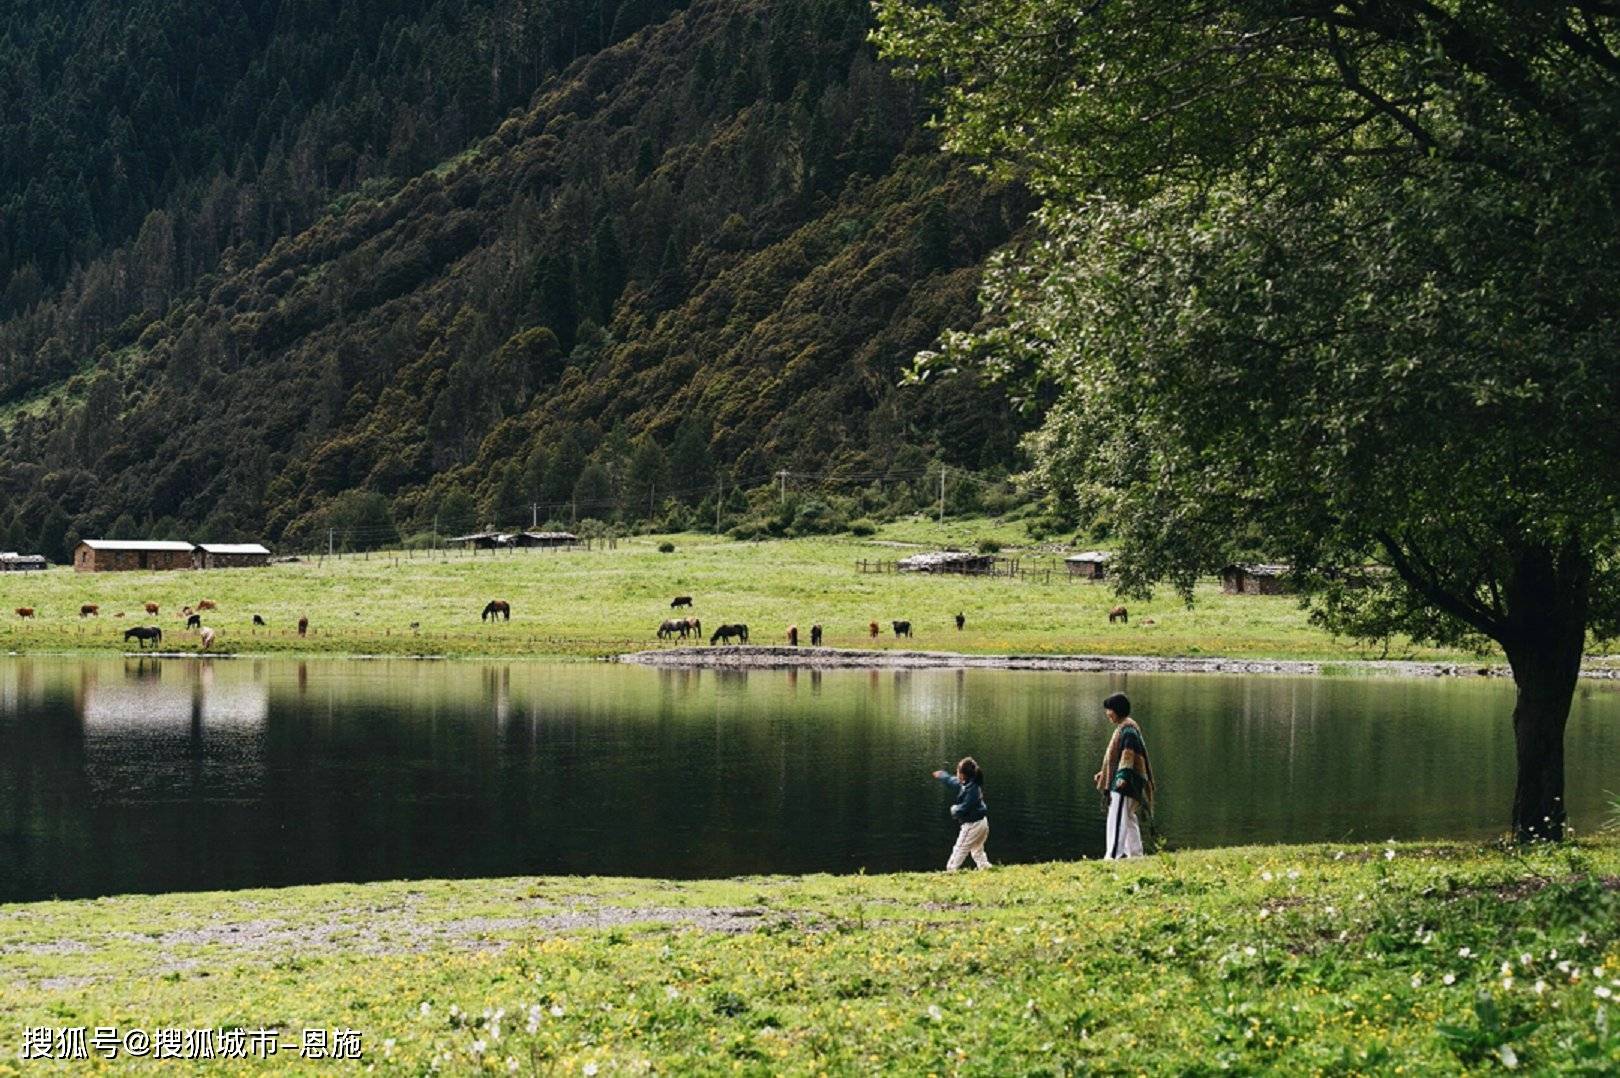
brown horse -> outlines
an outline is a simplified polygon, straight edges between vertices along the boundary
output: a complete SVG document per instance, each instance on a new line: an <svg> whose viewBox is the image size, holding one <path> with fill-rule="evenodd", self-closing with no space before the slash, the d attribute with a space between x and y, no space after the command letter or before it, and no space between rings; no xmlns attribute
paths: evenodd
<svg viewBox="0 0 1620 1078"><path fill-rule="evenodd" d="M956 630L963 631L965 624L965 613L960 612L955 615Z"/></svg>
<svg viewBox="0 0 1620 1078"><path fill-rule="evenodd" d="M99 604L82 604L78 615L82 618L92 616L99 616Z"/></svg>
<svg viewBox="0 0 1620 1078"><path fill-rule="evenodd" d="M297 623L297 632L299 637L305 637L309 626L309 619L305 616L301 616Z"/></svg>
<svg viewBox="0 0 1620 1078"><path fill-rule="evenodd" d="M32 619L35 615L35 609L31 607L19 607L14 609L16 614L20 619Z"/></svg>
<svg viewBox="0 0 1620 1078"><path fill-rule="evenodd" d="M152 602L146 602L144 605L145 612L151 615L155 615L159 613L159 604Z"/></svg>
<svg viewBox="0 0 1620 1078"><path fill-rule="evenodd" d="M492 621L499 617L509 622L511 615L511 610L509 602L502 600L491 600L482 611L481 621Z"/></svg>
<svg viewBox="0 0 1620 1078"><path fill-rule="evenodd" d="M870 621L868 628L870 639L874 641L878 638L880 631L880 627L876 621Z"/></svg>
<svg viewBox="0 0 1620 1078"><path fill-rule="evenodd" d="M684 639L688 633L697 636L700 640L702 633L702 629L701 620L697 618L684 618L685 628L681 634Z"/></svg>
<svg viewBox="0 0 1620 1078"><path fill-rule="evenodd" d="M1120 605L1112 608L1108 614L1108 620L1111 625L1117 621L1127 624L1129 623L1128 609L1124 606Z"/></svg>
<svg viewBox="0 0 1620 1078"><path fill-rule="evenodd" d="M787 632L787 644L791 647L797 647L799 634L797 625L789 625Z"/></svg>

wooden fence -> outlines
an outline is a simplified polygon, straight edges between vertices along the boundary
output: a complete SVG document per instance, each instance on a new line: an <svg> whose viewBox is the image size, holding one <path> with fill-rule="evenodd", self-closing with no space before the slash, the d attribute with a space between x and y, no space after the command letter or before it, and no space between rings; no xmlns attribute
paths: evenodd
<svg viewBox="0 0 1620 1078"><path fill-rule="evenodd" d="M861 559L855 563L857 571L864 574L909 572L916 576L944 575L978 577L997 577L1022 580L1028 582L1050 584L1055 577L1061 581L1067 574L1048 567L1024 567L1018 559L1000 559L988 568L939 566L926 571L902 570L898 561L876 561Z"/></svg>

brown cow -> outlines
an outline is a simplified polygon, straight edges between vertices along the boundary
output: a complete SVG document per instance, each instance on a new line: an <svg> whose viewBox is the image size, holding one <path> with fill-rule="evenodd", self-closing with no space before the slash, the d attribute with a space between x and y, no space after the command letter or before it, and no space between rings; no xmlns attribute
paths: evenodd
<svg viewBox="0 0 1620 1078"><path fill-rule="evenodd" d="M197 602L196 609L198 612L216 609L216 603L212 600L208 599L204 599Z"/></svg>
<svg viewBox="0 0 1620 1078"><path fill-rule="evenodd" d="M1121 605L1112 608L1108 614L1108 620L1111 625L1117 621L1128 624L1128 611L1125 606Z"/></svg>
<svg viewBox="0 0 1620 1078"><path fill-rule="evenodd" d="M305 637L309 624L308 616L301 616L297 623L297 630L299 637Z"/></svg>
<svg viewBox="0 0 1620 1078"><path fill-rule="evenodd" d="M880 632L880 627L876 621L871 621L868 626L869 636L872 640L876 640Z"/></svg>
<svg viewBox="0 0 1620 1078"><path fill-rule="evenodd" d="M32 619L35 615L35 609L31 607L17 607L14 611L18 617L24 619Z"/></svg>
<svg viewBox="0 0 1620 1078"><path fill-rule="evenodd" d="M99 604L82 604L78 615L82 618L92 616L99 616Z"/></svg>
<svg viewBox="0 0 1620 1078"><path fill-rule="evenodd" d="M155 615L159 613L159 604L152 602L146 602L144 605L145 612L152 615Z"/></svg>

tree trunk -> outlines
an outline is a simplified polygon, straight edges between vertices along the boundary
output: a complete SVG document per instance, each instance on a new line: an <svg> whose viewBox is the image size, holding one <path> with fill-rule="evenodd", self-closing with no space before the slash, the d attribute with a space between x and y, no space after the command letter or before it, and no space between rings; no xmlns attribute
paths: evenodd
<svg viewBox="0 0 1620 1078"><path fill-rule="evenodd" d="M1513 716L1517 764L1517 775L1513 808L1513 830L1518 841L1562 841L1566 814L1564 799L1564 735L1583 652L1583 633L1577 634L1572 648L1566 640L1561 648L1555 640L1538 641L1535 645L1507 651L1517 686L1517 698Z"/></svg>

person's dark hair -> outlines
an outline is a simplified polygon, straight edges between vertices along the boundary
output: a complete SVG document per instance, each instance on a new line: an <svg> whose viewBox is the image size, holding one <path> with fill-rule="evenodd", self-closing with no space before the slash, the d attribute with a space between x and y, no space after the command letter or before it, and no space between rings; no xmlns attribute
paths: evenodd
<svg viewBox="0 0 1620 1078"><path fill-rule="evenodd" d="M967 781L983 783L983 771L973 757L964 757L957 765L958 774Z"/></svg>
<svg viewBox="0 0 1620 1078"><path fill-rule="evenodd" d="M1115 693L1107 697L1103 702L1104 709L1112 711L1121 718L1129 717L1131 710L1130 702L1127 696L1121 693Z"/></svg>

